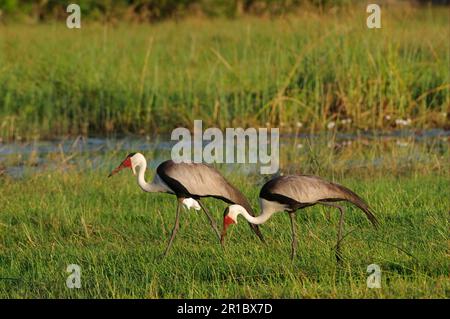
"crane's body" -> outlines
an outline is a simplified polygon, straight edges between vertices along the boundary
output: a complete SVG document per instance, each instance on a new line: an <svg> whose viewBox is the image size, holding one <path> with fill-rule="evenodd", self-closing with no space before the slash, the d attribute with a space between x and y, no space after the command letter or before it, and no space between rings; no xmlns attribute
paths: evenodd
<svg viewBox="0 0 450 319"><path fill-rule="evenodd" d="M286 176L280 176L273 179L264 184L259 194L261 213L256 217L249 214L244 207L237 205L232 205L227 208L224 215L224 229L222 233L221 240L223 241L227 228L230 224L237 223L237 219L238 215L242 215L246 220L256 225L264 223L274 214L278 212L285 212L289 213L291 220L291 227L293 236L291 258L294 258L296 247L296 239L294 215L299 210L313 205L320 204L334 207L339 209L341 214L339 224L337 251L337 256L339 260L339 246L342 239L342 232L344 212L344 208L334 203L341 201L348 201L360 208L366 215L371 223L376 227L378 223L377 219L363 199L351 190L341 185L327 181L319 177L308 175L290 175Z"/></svg>
<svg viewBox="0 0 450 319"><path fill-rule="evenodd" d="M165 253L166 255L178 230L180 209L180 205L197 210L203 209L209 220L212 227L220 240L220 233L214 220L206 208L201 202L201 198L207 197L211 197L219 199L229 204L236 204L246 208L249 213L254 214L248 201L242 193L225 179L218 170L211 166L199 163L187 163L183 162L179 163L169 160L162 163L157 167L155 176L150 184L145 181L145 173L147 166L146 158L141 153L131 153L126 158L116 169L111 172L110 176L125 168L129 167L137 177L137 181L139 186L143 191L152 193L156 192L172 194L178 198L177 215L174 228ZM257 236L262 240L264 240L257 225L249 224Z"/></svg>

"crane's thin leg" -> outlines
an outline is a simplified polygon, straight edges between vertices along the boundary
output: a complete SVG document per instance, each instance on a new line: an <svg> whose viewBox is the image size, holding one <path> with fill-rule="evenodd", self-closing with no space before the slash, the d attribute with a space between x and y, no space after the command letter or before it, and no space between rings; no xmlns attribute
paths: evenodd
<svg viewBox="0 0 450 319"><path fill-rule="evenodd" d="M322 204L328 206L334 207L338 209L339 209L340 213L339 226L338 230L338 234L336 248L336 258L339 263L342 259L341 251L340 250L341 244L343 237L342 235L343 231L343 225L345 209L341 206L337 204L326 202L319 202Z"/></svg>
<svg viewBox="0 0 450 319"><path fill-rule="evenodd" d="M179 220L181 208L180 201L180 199L178 199L177 204L176 218L175 223L173 228L172 233L165 251L163 257L166 257L171 247L172 243L179 228Z"/></svg>
<svg viewBox="0 0 450 319"><path fill-rule="evenodd" d="M295 221L295 212L289 212L289 214L291 222L292 240L291 247L291 260L292 262L296 254L297 244Z"/></svg>
<svg viewBox="0 0 450 319"><path fill-rule="evenodd" d="M211 226L215 232L220 242L221 235L217 227L217 225L215 221L212 216L211 216L209 212L200 200L197 200L197 201L200 205L202 209L205 213L209 220Z"/></svg>
<svg viewBox="0 0 450 319"><path fill-rule="evenodd" d="M328 210L325 212L327 221L330 222L331 220L331 214L329 210Z"/></svg>
<svg viewBox="0 0 450 319"><path fill-rule="evenodd" d="M337 206L337 207L340 211L339 227L338 234L336 249L336 257L337 261L341 261L341 257L342 257L340 249L343 237L342 232L343 234L343 227L344 213L345 211L343 207L341 206Z"/></svg>

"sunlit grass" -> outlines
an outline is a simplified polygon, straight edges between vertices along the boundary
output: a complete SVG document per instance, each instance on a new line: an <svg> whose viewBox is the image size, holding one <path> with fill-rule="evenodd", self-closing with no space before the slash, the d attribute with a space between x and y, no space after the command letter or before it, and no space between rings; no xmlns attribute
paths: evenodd
<svg viewBox="0 0 450 319"><path fill-rule="evenodd" d="M310 11L275 19L245 18L233 20L193 19L149 25L103 25L84 23L81 30L67 30L63 24L33 25L0 25L0 142L7 140L28 140L22 144L0 144L0 298L112 298L277 297L306 298L448 298L450 294L450 262L448 257L450 168L448 136L427 138L427 131L403 132L387 137L370 137L365 130L448 128L450 97L448 11L437 9L389 8L383 11L383 29L369 31L365 26L366 11L344 10L320 14ZM299 240L298 255L293 264L288 260L291 238L288 214L279 213L261 227L268 244L261 244L242 219L228 231L225 251L220 247L203 213L191 211L182 213L181 228L169 257L160 259L175 219L175 200L171 195L142 193L128 170L108 179L106 173L132 151L142 151L150 161L150 171L161 161L170 157L170 147L160 148L151 143L170 139L155 133L168 132L178 126L191 127L194 119L202 119L206 126L275 126L281 128L280 165L282 173L316 174L347 186L367 200L382 224L376 232L359 210L350 207L346 216L343 265L337 266L332 247L336 244L337 211L318 207L305 209L297 215ZM259 189L269 176L260 176L256 167L223 164L217 167L247 195L256 209ZM124 146L122 140L88 148L89 141L65 137L124 134L147 136ZM73 263L82 266L82 289L66 288L66 266ZM367 289L367 265L378 264L382 271L382 289ZM220 224L225 204L208 198L206 203ZM43 148L35 140L59 137L62 143L47 141ZM3 150L11 146L21 148L10 153ZM305 136L305 132L322 131L317 135ZM352 132L346 139L339 132Z"/></svg>
<svg viewBox="0 0 450 319"><path fill-rule="evenodd" d="M300 122L303 131L322 130L332 121L342 130L365 128L390 128L396 126L395 120L409 121L410 126L421 128L448 126L448 108L450 104L449 75L449 18L446 9L388 7L383 12L383 27L379 30L369 30L365 25L366 12L359 9L323 14L308 10L302 11L296 16L273 19L244 18L235 20L214 20L194 19L150 25L101 25L85 23L81 30L68 30L63 23L44 25L0 25L0 139L28 139L80 134L113 134L124 133L151 134L171 131L175 126L191 127L194 119L203 119L205 126L278 126L285 132L295 131ZM350 124L342 126L341 120L352 119Z"/></svg>
<svg viewBox="0 0 450 319"><path fill-rule="evenodd" d="M306 209L297 215L299 242L298 256L292 264L289 260L290 232L288 216L282 213L275 216L261 228L268 242L264 246L250 231L243 219L229 231L226 241L226 250L221 249L203 214L191 211L182 213L181 228L170 255L164 260L160 258L173 225L175 213L175 200L171 195L144 194L137 186L130 172L125 172L108 180L104 174L53 171L37 174L26 179L16 180L5 178L0 181L0 297L75 297L150 297L298 297L377 298L448 297L450 293L448 247L448 191L450 186L447 176L436 174L398 178L390 177L365 178L349 177L336 180L358 192L370 203L381 222L380 230L375 231L361 212L354 208L348 210L345 227L349 234L344 241L343 252L346 262L337 267L332 248L336 242L337 212L331 211L331 221L327 220L326 209L317 207ZM230 180L240 186L256 208L259 182L231 174ZM72 263L82 266L82 288L73 290L66 288L66 266ZM382 289L368 289L366 285L366 267L374 262L382 268ZM219 223L225 205L217 201L207 199L206 203Z"/></svg>

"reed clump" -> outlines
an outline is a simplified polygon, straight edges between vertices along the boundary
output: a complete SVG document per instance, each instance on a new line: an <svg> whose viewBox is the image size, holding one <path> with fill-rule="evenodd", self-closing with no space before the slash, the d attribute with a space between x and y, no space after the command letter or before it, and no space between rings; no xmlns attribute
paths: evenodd
<svg viewBox="0 0 450 319"><path fill-rule="evenodd" d="M449 127L450 85L448 11L444 8L416 8L400 6L383 11L382 29L370 30L365 26L366 12L359 10L340 11L336 14L304 10L295 15L269 19L245 17L236 20L191 18L178 22L168 21L157 24L101 24L85 22L80 30L68 30L63 22L27 26L15 24L0 26L0 136L3 140L41 139L64 135L110 135L126 133L143 134L167 133L177 126L192 127L194 119L203 119L205 125L221 127L242 126L279 126L284 132L295 131L301 122L302 131L321 131L332 122L341 130L397 128L403 126L418 128Z"/></svg>

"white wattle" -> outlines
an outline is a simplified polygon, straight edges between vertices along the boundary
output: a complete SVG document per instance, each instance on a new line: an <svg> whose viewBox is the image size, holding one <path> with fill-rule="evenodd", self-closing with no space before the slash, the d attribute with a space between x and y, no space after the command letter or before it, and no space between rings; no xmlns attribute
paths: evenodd
<svg viewBox="0 0 450 319"><path fill-rule="evenodd" d="M195 210L201 210L201 206L200 205L197 201L192 198L186 198L182 200L182 203L188 210L192 208Z"/></svg>

